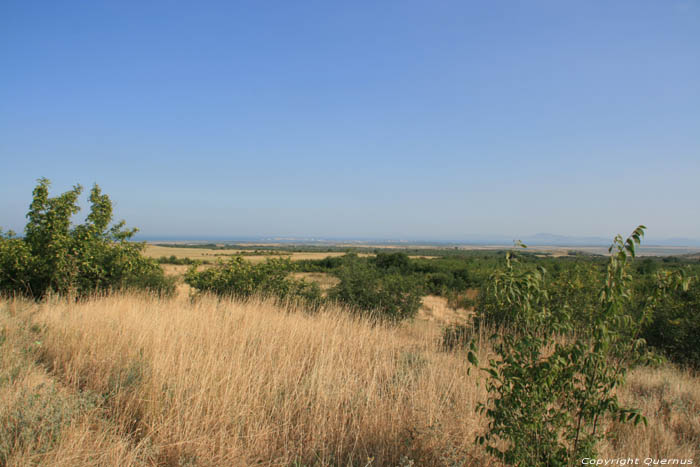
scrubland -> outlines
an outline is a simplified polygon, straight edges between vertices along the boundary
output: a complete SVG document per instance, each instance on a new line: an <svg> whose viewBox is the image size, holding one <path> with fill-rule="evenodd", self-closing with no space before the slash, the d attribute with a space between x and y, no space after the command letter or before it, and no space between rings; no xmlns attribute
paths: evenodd
<svg viewBox="0 0 700 467"><path fill-rule="evenodd" d="M146 294L123 293L76 300L49 297L40 302L18 299L0 299L0 465L164 465L168 466L221 465L491 465L497 463L473 442L476 435L486 430L486 419L474 412L475 405L486 398L483 373L471 371L463 351L444 352L440 347L440 327L414 320L397 325L378 324L329 304L313 315L294 305L281 305L256 298L240 301L201 296L194 301L183 295L168 299ZM700 447L700 379L696 375L669 365L633 369L619 395L623 403L643 409L649 426L614 423L605 427L614 437L599 446L600 457L698 458ZM492 352L484 338L478 345L479 359L486 362Z"/></svg>
<svg viewBox="0 0 700 467"><path fill-rule="evenodd" d="M154 259L173 256L179 259L187 259L214 262L221 260L225 260L235 255L239 255L244 254L246 260L256 264L263 262L270 258L289 258L293 260L309 260L322 259L328 257L342 256L344 252L286 252L282 251L277 254L271 251L261 249L260 254L255 254L253 251L232 249L218 250L202 248L169 247L151 244L147 244L144 252L144 256Z"/></svg>

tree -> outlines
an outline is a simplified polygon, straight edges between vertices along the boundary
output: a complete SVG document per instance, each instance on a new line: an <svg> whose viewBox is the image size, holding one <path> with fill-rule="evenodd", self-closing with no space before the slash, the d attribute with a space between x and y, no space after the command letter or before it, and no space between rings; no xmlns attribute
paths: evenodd
<svg viewBox="0 0 700 467"><path fill-rule="evenodd" d="M33 192L33 200L30 204L24 238L18 238L11 233L0 235L0 293L13 293L39 298L49 293L84 295L100 291L134 288L146 289L168 294L174 290L173 282L167 279L158 263L141 255L145 244L129 242L138 229L126 229L124 220L110 227L112 220L112 204L110 198L95 184L91 190L89 199L91 203L90 212L83 224L72 226L71 217L80 211L77 202L83 188L79 185L57 197L49 197L49 179L41 178Z"/></svg>

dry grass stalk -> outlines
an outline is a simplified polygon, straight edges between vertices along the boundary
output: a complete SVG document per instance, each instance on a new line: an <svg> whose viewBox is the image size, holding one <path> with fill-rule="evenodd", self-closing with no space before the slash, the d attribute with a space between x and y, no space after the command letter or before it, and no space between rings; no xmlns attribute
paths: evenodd
<svg viewBox="0 0 700 467"><path fill-rule="evenodd" d="M257 463L264 465L396 465L409 459L421 465L482 465L492 461L472 443L475 435L484 429L484 420L473 412L474 405L486 397L479 373L467 376L467 364L462 352L446 353L439 350L436 328L409 325L396 328L373 324L333 307L312 316L296 309L285 309L259 299L241 303L204 297L193 303L185 299L163 300L148 296L123 294L96 298L77 303L55 300L38 305L15 301L0 302L6 349L19 349L32 343L27 326L37 326L40 343L25 355L26 375L0 387L0 398L7 406L22 388L35 388L40 380L59 389L51 400L66 406L92 396L104 401L66 416L55 440L42 450L30 443L12 452L11 465L33 461L71 465L246 465ZM698 378L671 368L634 370L622 397L643 408L651 423L647 429L620 427L618 440L600 447L605 455L696 457L700 435ZM9 371L19 363L4 357L1 371ZM482 345L481 358L488 358L489 347Z"/></svg>

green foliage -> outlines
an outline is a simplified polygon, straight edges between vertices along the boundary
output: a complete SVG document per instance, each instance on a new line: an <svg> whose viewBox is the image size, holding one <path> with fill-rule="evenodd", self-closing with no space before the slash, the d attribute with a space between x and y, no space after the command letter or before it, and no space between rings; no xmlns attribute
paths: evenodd
<svg viewBox="0 0 700 467"><path fill-rule="evenodd" d="M397 273L404 273L409 271L410 267L410 259L404 252L389 253L377 251L374 260L375 265L382 270L388 270Z"/></svg>
<svg viewBox="0 0 700 467"><path fill-rule="evenodd" d="M512 326L516 324L520 308L519 303L500 300L497 289L509 286L513 281L526 280L526 276L530 276L529 284L537 284L533 300L546 301L548 308L558 313L563 312L581 328L590 325L592 309L598 305L598 295L605 273L595 261L587 260L580 262L572 262L568 260L533 259L519 256L518 261L520 267L516 270L509 267L505 270L494 272L487 284L480 289L476 307L480 312L476 319L476 325L485 324L496 326ZM508 253L508 262L513 253Z"/></svg>
<svg viewBox="0 0 700 467"><path fill-rule="evenodd" d="M289 278L289 273L294 269L290 259L267 259L264 263L253 264L239 256L234 256L227 262L220 262L215 266L202 271L197 271L196 265L191 267L185 275L185 282L200 292L208 292L223 296L230 296L238 298L247 298L255 295L269 297L273 297L284 300L300 300L315 309L321 302L321 291L317 284Z"/></svg>
<svg viewBox="0 0 700 467"><path fill-rule="evenodd" d="M13 231L6 234L0 233L0 293L6 293L13 292L25 295L31 295L31 277L35 267L34 263L35 259L29 247L23 239L15 237Z"/></svg>
<svg viewBox="0 0 700 467"><path fill-rule="evenodd" d="M564 310L574 326L583 329L591 325L591 321L598 303L598 291L602 289L605 271L598 268L596 264L576 263L569 267L561 269L556 275L549 274L545 286L547 290L549 308L556 310Z"/></svg>
<svg viewBox="0 0 700 467"><path fill-rule="evenodd" d="M14 293L39 298L51 293L84 295L101 291L131 288L145 289L162 293L170 293L175 289L172 281L168 280L156 262L142 256L143 244L128 242L137 229L124 229L124 220L109 228L112 218L112 205L108 196L103 194L96 184L90 194L91 209L85 223L72 227L71 216L79 211L77 201L82 189L78 184L68 192L52 198L48 195L49 181L42 177L34 190L24 237L19 239L11 233L0 235L0 293Z"/></svg>
<svg viewBox="0 0 700 467"><path fill-rule="evenodd" d="M380 268L372 261L351 254L343 257L328 258L311 262L300 262L303 270L331 270L340 280L339 284L329 290L328 299L348 305L359 312L376 313L379 318L397 321L414 316L420 306L423 287L419 278L402 274L399 269L407 263L400 261L395 264L393 256ZM301 300L317 309L323 300L318 284L291 279L288 274L300 265L287 259L269 259L265 262L254 265L237 255L227 262L198 272L196 266L189 269L185 276L185 282L199 291L211 292L218 295L245 298L255 295L269 296L281 299Z"/></svg>
<svg viewBox="0 0 700 467"><path fill-rule="evenodd" d="M300 260L295 263L299 271L308 272L330 272L341 267L344 261L344 257L336 256L329 256L325 258L316 260Z"/></svg>
<svg viewBox="0 0 700 467"><path fill-rule="evenodd" d="M537 314L548 298L548 293L544 286L544 278L546 271L543 267L531 267L523 266L516 269L515 264L519 264L518 258L513 252L506 252L506 269L494 272L491 277L489 286L483 289L480 295L478 307L479 312L475 318L476 326L487 325L502 326L507 325L517 326L524 322L533 325L531 316L525 316L525 314Z"/></svg>
<svg viewBox="0 0 700 467"><path fill-rule="evenodd" d="M310 272L324 272L333 274L339 277L347 272L347 261L351 260L360 263L364 263L363 267L371 269L381 276L393 275L410 276L411 281L422 294L430 294L444 296L465 291L469 287L474 286L476 282L470 270L470 266L482 266L475 261L451 256L428 259L424 258L415 259L411 258L403 251L389 253L375 250L376 257L360 258L354 253L348 254L342 257L329 257L318 260L308 260L298 261L299 270Z"/></svg>
<svg viewBox="0 0 700 467"><path fill-rule="evenodd" d="M645 258L637 263L636 268L637 272L642 275L651 275L655 273L659 269L659 265L658 261L653 258Z"/></svg>
<svg viewBox="0 0 700 467"><path fill-rule="evenodd" d="M179 258L174 255L168 256L170 257L162 256L155 261L159 264L185 265L206 264L211 264L211 262L207 260L192 259L187 257L183 258Z"/></svg>
<svg viewBox="0 0 700 467"><path fill-rule="evenodd" d="M376 317L393 321L398 321L415 316L421 304L422 288L420 282L416 277L404 275L398 272L385 273L365 260L354 255L345 255L343 264L336 272L340 282L329 291L329 298L351 306L362 312L374 312Z"/></svg>
<svg viewBox="0 0 700 467"><path fill-rule="evenodd" d="M647 293L654 294L652 319L644 327L643 336L650 346L655 348L675 362L696 368L700 368L700 347L697 342L697 336L700 336L700 284L696 278L692 278L681 271L661 271L656 273L655 279Z"/></svg>
<svg viewBox="0 0 700 467"><path fill-rule="evenodd" d="M647 423L638 410L620 407L614 389L622 384L628 367L644 361L647 357L643 339L638 338L643 326L650 319L653 300L636 313L632 313L632 282L629 259L633 258L645 228L640 225L625 242L619 235L613 243L605 277L597 302L586 310L589 326L583 331L577 328L570 306L559 298L553 302L545 285L546 272L543 267L532 268L522 264L514 254L507 254L505 269L494 274L491 298L495 307L487 312L493 315L498 307L504 309L496 318L511 326L511 331L493 335L494 349L499 358L490 360L488 366L482 369L490 375L487 381L488 400L477 407L489 420L488 431L477 437L477 442L486 446L487 451L507 464L522 465L568 465L580 458L593 456L596 443L606 436L600 425L604 419ZM477 366L476 346L472 341L467 358ZM482 322L490 319L482 316Z"/></svg>

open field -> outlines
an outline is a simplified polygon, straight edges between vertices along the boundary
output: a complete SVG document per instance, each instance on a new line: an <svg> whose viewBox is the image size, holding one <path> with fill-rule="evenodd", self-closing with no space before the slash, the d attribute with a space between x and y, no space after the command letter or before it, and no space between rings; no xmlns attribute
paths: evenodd
<svg viewBox="0 0 700 467"><path fill-rule="evenodd" d="M394 245L380 244L347 243L329 244L327 248L335 251L286 251L285 246L291 250L308 248L312 250L318 245L293 245L262 243L250 243L245 246L259 248L260 254L255 255L255 250L191 248L173 242L171 247L163 244L147 244L145 255L154 258L174 256L178 258L186 258L213 261L240 253L250 261L257 263L269 257L285 257L293 260L312 259L322 259L326 257L341 256L347 251L357 251L359 256L373 256L373 251L420 251L421 255L408 253L410 258L432 258L448 252L493 252L509 250L514 245L458 245L454 246L415 244L398 244ZM608 255L608 248L603 246L553 246L529 245L527 251L553 257L563 257L575 252L591 255ZM638 251L638 256L684 256L696 259L700 254L700 248L687 247L641 245Z"/></svg>
<svg viewBox="0 0 700 467"><path fill-rule="evenodd" d="M322 465L489 465L495 461L473 443L474 436L485 428L485 420L474 412L474 405L485 398L483 378L477 371L468 376L465 354L439 351L438 328L419 321L396 327L373 325L334 307L313 315L261 301L238 302L204 297L193 303L183 299L162 300L150 296L125 294L76 302L54 299L41 303L18 300L0 300L1 358L0 367L0 461L3 465ZM600 457L698 458L700 442L700 378L669 367L634 369L620 395L624 402L640 407L649 419L649 427L608 425L617 435L615 440L601 445ZM482 359L489 357L491 349L483 342L478 349Z"/></svg>
<svg viewBox="0 0 700 467"><path fill-rule="evenodd" d="M177 258L187 258L197 260L206 260L211 262L215 262L220 259L224 260L229 257L243 253L245 259L254 263L262 262L269 258L288 258L292 260L317 259L322 259L331 256L342 256L344 252L286 252L271 254L266 254L255 255L247 250L219 250L196 248L167 247L156 245L148 244L144 253L145 256L155 258L175 256Z"/></svg>

